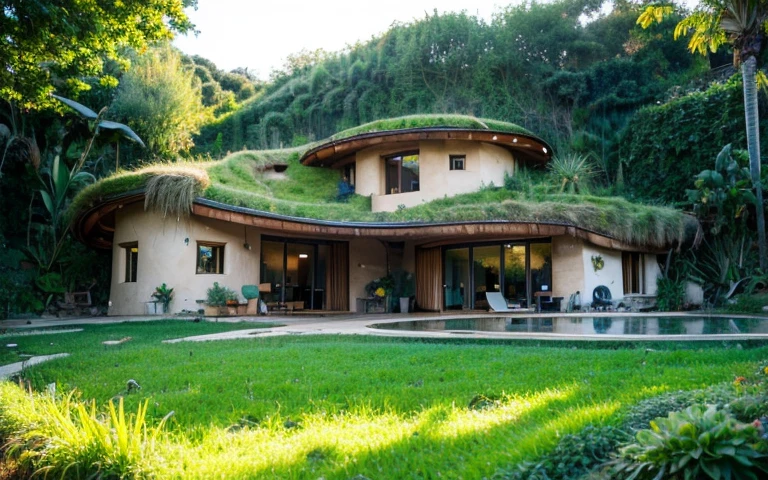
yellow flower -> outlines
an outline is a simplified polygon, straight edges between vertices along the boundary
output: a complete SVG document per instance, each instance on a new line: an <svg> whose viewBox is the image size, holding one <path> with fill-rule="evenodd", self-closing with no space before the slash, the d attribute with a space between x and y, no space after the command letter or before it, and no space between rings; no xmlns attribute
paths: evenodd
<svg viewBox="0 0 768 480"><path fill-rule="evenodd" d="M766 366L765 368L764 366L763 373L767 375L768 375L768 366Z"/></svg>
<svg viewBox="0 0 768 480"><path fill-rule="evenodd" d="M375 295L379 297L383 297L386 295L386 291L381 287L380 287L375 291Z"/></svg>

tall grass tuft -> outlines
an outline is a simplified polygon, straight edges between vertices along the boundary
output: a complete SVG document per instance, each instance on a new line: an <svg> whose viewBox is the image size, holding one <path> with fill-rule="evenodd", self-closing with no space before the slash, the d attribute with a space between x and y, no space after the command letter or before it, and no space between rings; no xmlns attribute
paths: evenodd
<svg viewBox="0 0 768 480"><path fill-rule="evenodd" d="M162 213L164 217L169 215L178 217L190 215L193 201L201 192L209 179L205 171L190 169L188 172L183 172L166 173L152 176L147 180L145 198L145 209L151 208Z"/></svg>
<svg viewBox="0 0 768 480"><path fill-rule="evenodd" d="M28 393L14 385L6 383L0 386L0 394L2 409L0 413L0 430L7 441L7 454L18 462L21 469L34 475L57 478L145 478L153 476L153 471L162 462L157 452L157 440L164 428L167 417L154 427L149 427L146 422L147 401L140 404L136 414L126 415L121 397L116 405L110 400L106 412L99 412L94 401L87 403L77 401L72 393L61 399L55 399L47 395Z"/></svg>

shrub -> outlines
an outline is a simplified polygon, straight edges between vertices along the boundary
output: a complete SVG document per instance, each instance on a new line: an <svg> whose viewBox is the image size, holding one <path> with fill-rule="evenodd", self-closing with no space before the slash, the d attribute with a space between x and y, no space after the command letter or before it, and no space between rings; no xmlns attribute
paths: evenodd
<svg viewBox="0 0 768 480"><path fill-rule="evenodd" d="M686 281L682 279L665 278L661 277L657 279L657 308L661 311L677 311L681 309L684 302L686 290Z"/></svg>
<svg viewBox="0 0 768 480"><path fill-rule="evenodd" d="M117 407L110 401L105 412L98 412L94 402L86 403L75 400L71 394L60 400L53 399L50 395L26 393L16 385L5 383L0 388L0 396L3 400L0 415L0 431L6 441L7 454L18 462L21 470L36 476L56 478L151 478L153 467L160 460L156 447L167 417L154 427L148 427L146 422L147 400L140 404L135 415L126 415L121 397Z"/></svg>
<svg viewBox="0 0 768 480"><path fill-rule="evenodd" d="M667 418L659 418L651 423L651 429L642 430L637 433L635 442L621 448L621 457L612 464L612 478L652 479L661 478L712 478L754 479L764 477L768 471L766 444L761 440L759 426L739 422L726 411L714 407L692 406L681 412L670 413Z"/></svg>
<svg viewBox="0 0 768 480"><path fill-rule="evenodd" d="M207 295L206 304L213 307L221 307L226 306L228 300L237 300L237 293L225 286L220 286L218 282L214 282L213 286L207 290Z"/></svg>
<svg viewBox="0 0 768 480"><path fill-rule="evenodd" d="M577 434L567 435L563 437L553 451L536 462L526 462L516 467L515 471L498 473L494 478L509 480L579 479L608 460L610 455L622 443L632 437L617 427L608 426L600 428L590 425Z"/></svg>

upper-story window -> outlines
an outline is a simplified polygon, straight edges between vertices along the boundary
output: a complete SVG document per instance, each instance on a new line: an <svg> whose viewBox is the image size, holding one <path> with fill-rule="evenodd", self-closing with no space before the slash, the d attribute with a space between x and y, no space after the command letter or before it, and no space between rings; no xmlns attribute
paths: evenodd
<svg viewBox="0 0 768 480"><path fill-rule="evenodd" d="M386 194L394 194L419 191L419 151L408 151L385 157L386 181Z"/></svg>
<svg viewBox="0 0 768 480"><path fill-rule="evenodd" d="M449 155L449 162L450 170L465 170L466 159L466 155Z"/></svg>

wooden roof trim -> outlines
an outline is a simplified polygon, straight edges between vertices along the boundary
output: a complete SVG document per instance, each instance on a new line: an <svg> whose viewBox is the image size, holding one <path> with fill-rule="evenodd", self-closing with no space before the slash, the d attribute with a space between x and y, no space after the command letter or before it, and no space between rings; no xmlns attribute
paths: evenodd
<svg viewBox="0 0 768 480"><path fill-rule="evenodd" d="M547 163L552 155L552 149L546 142L529 134L503 132L499 131L456 128L440 128L430 127L389 131L371 132L329 142L318 146L306 152L300 159L301 163L306 166L335 166L335 163L363 149L384 143L417 142L427 140L457 140L486 142L497 145L526 157L536 163Z"/></svg>

